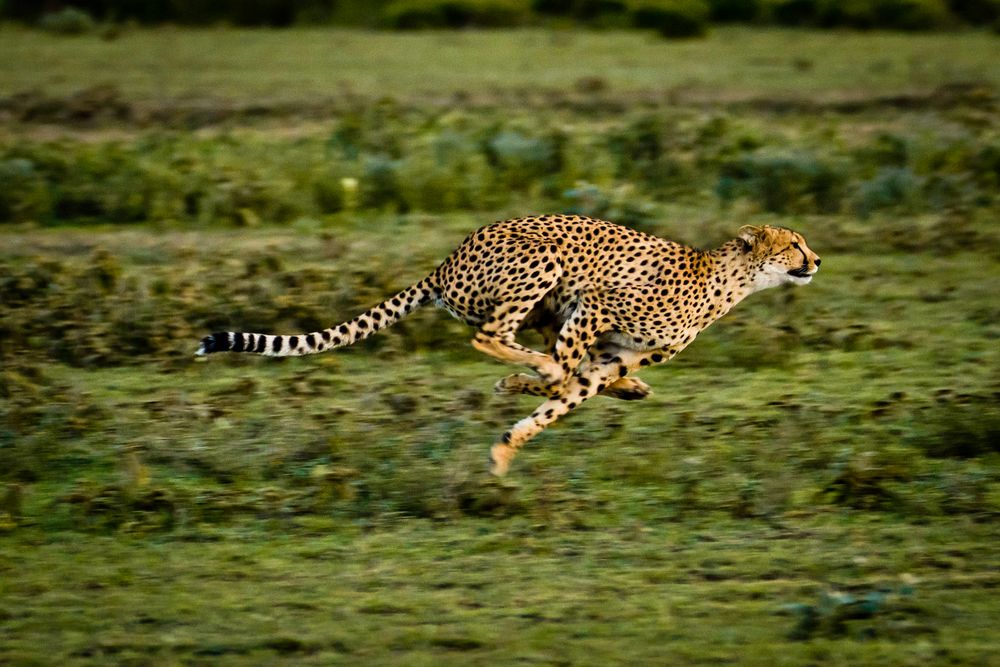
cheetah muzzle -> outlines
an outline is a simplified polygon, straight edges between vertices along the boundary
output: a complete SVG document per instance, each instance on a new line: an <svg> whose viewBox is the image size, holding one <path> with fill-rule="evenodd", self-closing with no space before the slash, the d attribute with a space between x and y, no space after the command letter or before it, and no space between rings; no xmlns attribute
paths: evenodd
<svg viewBox="0 0 1000 667"><path fill-rule="evenodd" d="M703 251L600 220L577 216L553 215L506 220L475 230L428 276L350 320L320 331L293 336L219 331L202 339L196 355L230 351L280 357L312 354L351 345L391 325L417 308L434 303L477 329L472 345L499 361L526 367L533 372L508 375L495 386L497 393L538 395L545 399L540 406L505 432L490 450L493 474L504 475L519 448L559 418L597 394L622 400L641 400L650 394L650 386L631 375L643 367L667 362L693 341L698 334L753 292L783 284L807 284L822 262L798 232L770 226L740 228L738 237L713 250ZM544 342L542 351L527 347L516 341L518 332L537 329Z"/></svg>

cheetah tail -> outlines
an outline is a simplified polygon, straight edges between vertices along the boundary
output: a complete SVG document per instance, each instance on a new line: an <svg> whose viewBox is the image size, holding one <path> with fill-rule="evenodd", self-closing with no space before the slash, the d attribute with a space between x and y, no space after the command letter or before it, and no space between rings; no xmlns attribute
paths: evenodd
<svg viewBox="0 0 1000 667"><path fill-rule="evenodd" d="M217 332L203 338L195 354L199 356L219 352L246 352L278 357L308 355L354 344L380 330L390 326L403 317L437 297L437 291L432 277L428 277L350 320L321 331L295 335L270 335L254 333L226 332Z"/></svg>

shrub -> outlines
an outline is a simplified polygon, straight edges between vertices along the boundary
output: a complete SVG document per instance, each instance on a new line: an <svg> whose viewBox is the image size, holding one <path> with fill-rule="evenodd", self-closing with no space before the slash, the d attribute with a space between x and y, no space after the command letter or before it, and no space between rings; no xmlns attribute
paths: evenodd
<svg viewBox="0 0 1000 667"><path fill-rule="evenodd" d="M881 169L875 177L860 184L856 195L855 210L859 217L867 218L875 211L903 206L908 204L912 205L919 195L920 187L920 181L908 168L892 168Z"/></svg>
<svg viewBox="0 0 1000 667"><path fill-rule="evenodd" d="M818 0L773 0L769 7L769 17L773 22L783 25L797 26L814 24L819 14L819 5Z"/></svg>
<svg viewBox="0 0 1000 667"><path fill-rule="evenodd" d="M948 0L948 7L953 14L974 25L982 25L997 24L1000 20L1000 0Z"/></svg>
<svg viewBox="0 0 1000 667"><path fill-rule="evenodd" d="M47 215L52 207L47 186L43 178L37 171L34 163L27 159L15 158L0 161L0 223L34 220Z"/></svg>
<svg viewBox="0 0 1000 667"><path fill-rule="evenodd" d="M203 2L199 0L161 0L140 2L135 0L75 0L77 10L102 20L134 20L146 23L173 21L186 24L204 24L222 21L228 21L241 25L261 25L286 26L294 22L320 22L330 19L336 4L335 0L217 0L213 2ZM0 15L18 20L35 20L44 15L47 8L62 3L42 2L35 0L9 0L0 4Z"/></svg>
<svg viewBox="0 0 1000 667"><path fill-rule="evenodd" d="M533 0L531 7L534 12L541 14L559 16L567 16L575 14L578 3L574 0Z"/></svg>
<svg viewBox="0 0 1000 667"><path fill-rule="evenodd" d="M559 171L559 156L554 143L544 138L531 137L516 130L503 130L490 139L486 147L488 160L500 169L506 185L515 188L526 188L539 179Z"/></svg>
<svg viewBox="0 0 1000 667"><path fill-rule="evenodd" d="M709 0L710 17L713 22L750 22L756 20L760 14L761 8L759 0Z"/></svg>
<svg viewBox="0 0 1000 667"><path fill-rule="evenodd" d="M709 7L705 0L641 0L634 6L632 14L633 24L636 28L656 30L661 36L669 38L702 37L707 31L709 12Z"/></svg>
<svg viewBox="0 0 1000 667"><path fill-rule="evenodd" d="M746 196L758 202L764 210L777 213L796 212L818 212L829 213L839 211L847 176L836 166L822 162L811 154L799 152L789 153L760 152L741 156L722 165L716 191L723 201L728 201L740 196Z"/></svg>
<svg viewBox="0 0 1000 667"><path fill-rule="evenodd" d="M628 5L622 0L578 0L575 16L579 19L589 23L612 24L616 22L623 22L628 13Z"/></svg>
<svg viewBox="0 0 1000 667"><path fill-rule="evenodd" d="M951 17L944 0L878 0L875 4L875 15L877 27L911 31L926 30L946 27L951 21Z"/></svg>
<svg viewBox="0 0 1000 667"><path fill-rule="evenodd" d="M922 450L926 456L934 458L969 458L1000 453L1000 416L994 408L997 395L956 395L941 391L938 396L935 404L923 408L914 422L914 426L905 439L908 444Z"/></svg>
<svg viewBox="0 0 1000 667"><path fill-rule="evenodd" d="M471 26L486 27L508 27L522 25L530 21L530 9L527 0L396 0L386 6L382 12L382 21L386 26L396 29L459 28Z"/></svg>
<svg viewBox="0 0 1000 667"><path fill-rule="evenodd" d="M85 11L72 7L66 7L65 9L43 15L39 23L41 29L51 33L62 35L79 35L89 32L95 28L95 22L91 15Z"/></svg>
<svg viewBox="0 0 1000 667"><path fill-rule="evenodd" d="M878 26L875 8L876 3L871 0L826 0L821 6L818 11L817 21L821 27L836 27L841 26L862 29L870 29Z"/></svg>
<svg viewBox="0 0 1000 667"><path fill-rule="evenodd" d="M379 209L390 207L402 208L403 200L400 192L398 174L399 162L384 154L379 154L366 157L363 162L362 176L360 183L362 202L364 206Z"/></svg>

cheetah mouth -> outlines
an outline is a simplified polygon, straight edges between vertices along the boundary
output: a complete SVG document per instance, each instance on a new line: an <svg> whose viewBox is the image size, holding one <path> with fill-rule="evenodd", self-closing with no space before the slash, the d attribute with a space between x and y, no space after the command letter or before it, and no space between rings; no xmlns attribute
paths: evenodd
<svg viewBox="0 0 1000 667"><path fill-rule="evenodd" d="M809 271L808 266L803 266L796 269L790 270L787 273L792 276L798 278L809 278L813 275Z"/></svg>

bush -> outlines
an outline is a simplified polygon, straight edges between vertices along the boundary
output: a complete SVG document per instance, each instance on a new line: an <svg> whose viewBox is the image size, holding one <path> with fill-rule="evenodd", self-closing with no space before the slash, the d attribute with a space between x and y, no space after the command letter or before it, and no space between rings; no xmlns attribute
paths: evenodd
<svg viewBox="0 0 1000 667"><path fill-rule="evenodd" d="M928 30L947 27L951 22L951 16L944 0L878 0L875 4L876 27L911 31Z"/></svg>
<svg viewBox="0 0 1000 667"><path fill-rule="evenodd" d="M537 14L570 18L598 27L626 27L629 20L629 8L626 0L533 0L531 7Z"/></svg>
<svg viewBox="0 0 1000 667"><path fill-rule="evenodd" d="M907 168L887 168L882 170L872 179L861 183L857 192L855 204L855 211L860 218L867 218L874 212L878 210L894 208L913 204L920 194L920 180Z"/></svg>
<svg viewBox="0 0 1000 667"><path fill-rule="evenodd" d="M638 28L656 30L661 36L669 38L682 38L703 36L707 32L709 12L709 7L705 0L641 0L634 8L632 13L633 25Z"/></svg>
<svg viewBox="0 0 1000 667"><path fill-rule="evenodd" d="M16 158L0 161L0 223L11 222L32 221L48 215L51 209L51 203L47 186L42 176L38 173L34 164L28 159Z"/></svg>
<svg viewBox="0 0 1000 667"><path fill-rule="evenodd" d="M815 20L821 27L848 27L862 29L926 30L947 27L952 21L952 17L944 0L824 0L818 7L815 13Z"/></svg>
<svg viewBox="0 0 1000 667"><path fill-rule="evenodd" d="M751 22L757 19L760 14L761 8L759 0L709 0L710 17L713 22Z"/></svg>
<svg viewBox="0 0 1000 667"><path fill-rule="evenodd" d="M725 203L739 196L746 196L760 204L764 210L777 213L796 212L813 212L830 213L839 211L847 176L833 165L824 163L809 153L775 153L761 152L743 156L722 165L716 192Z"/></svg>
<svg viewBox="0 0 1000 667"><path fill-rule="evenodd" d="M391 28L405 30L411 29L481 27L511 27L528 23L531 17L530 10L527 0L396 0L386 6L382 13L382 23Z"/></svg>
<svg viewBox="0 0 1000 667"><path fill-rule="evenodd" d="M936 403L921 410L911 431L905 439L908 444L922 450L926 456L934 458L969 458L1000 453L1000 415L995 409L997 395L956 395L942 391L936 398Z"/></svg>
<svg viewBox="0 0 1000 667"><path fill-rule="evenodd" d="M126 21L134 20L146 23L156 23L171 21L187 24L204 24L226 21L241 25L259 25L286 26L298 21L315 22L329 20L334 10L335 0L231 0L208 2L197 0L159 0L140 2L133 0L77 0L73 3L80 9L71 9L102 20ZM45 15L45 8L58 3L40 2L33 0L9 0L0 4L0 15L18 20L33 21ZM60 11L56 15L68 13L68 9Z"/></svg>
<svg viewBox="0 0 1000 667"><path fill-rule="evenodd" d="M72 7L66 7L65 9L43 15L39 23L39 27L46 32L62 35L79 35L92 31L95 26L94 20L90 14L85 11Z"/></svg>
<svg viewBox="0 0 1000 667"><path fill-rule="evenodd" d="M974 25L987 25L1000 23L1000 0L948 0L948 7L953 14Z"/></svg>
<svg viewBox="0 0 1000 667"><path fill-rule="evenodd" d="M486 149L489 162L499 168L505 186L517 189L525 189L540 179L559 171L559 156L555 144L545 138L532 137L516 130L502 130L489 140Z"/></svg>
<svg viewBox="0 0 1000 667"><path fill-rule="evenodd" d="M768 17L771 21L783 25L797 26L810 25L816 21L819 14L819 0L775 0L769 6Z"/></svg>
<svg viewBox="0 0 1000 667"><path fill-rule="evenodd" d="M826 0L819 9L817 19L820 26L825 27L849 27L859 29L869 29L877 27L877 18L875 8L876 3L871 0Z"/></svg>

